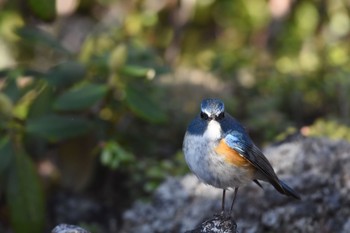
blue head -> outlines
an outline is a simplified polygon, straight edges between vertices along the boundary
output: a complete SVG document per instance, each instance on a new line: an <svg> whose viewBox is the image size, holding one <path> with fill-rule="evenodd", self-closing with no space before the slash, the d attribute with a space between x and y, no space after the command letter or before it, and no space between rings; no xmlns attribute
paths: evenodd
<svg viewBox="0 0 350 233"><path fill-rule="evenodd" d="M193 134L199 135L203 135L206 130L207 130L209 123L213 121L217 122L220 126L223 136L234 131L243 135L246 135L245 131L242 125L234 118L227 113L225 113L225 109L224 104L221 100L217 99L204 99L201 104L200 109L200 114L189 124L188 131ZM216 124L210 124L213 125L218 125Z"/></svg>
<svg viewBox="0 0 350 233"><path fill-rule="evenodd" d="M200 116L202 120L207 120L205 121L212 120L219 120L224 118L225 114L224 104L221 100L217 99L204 99L201 104L201 111Z"/></svg>
<svg viewBox="0 0 350 233"><path fill-rule="evenodd" d="M204 134L208 126L211 121L220 121L224 120L225 116L225 113L224 104L221 100L217 99L204 99L201 104L200 109L200 113L190 124L188 128L188 131L193 134L200 135Z"/></svg>

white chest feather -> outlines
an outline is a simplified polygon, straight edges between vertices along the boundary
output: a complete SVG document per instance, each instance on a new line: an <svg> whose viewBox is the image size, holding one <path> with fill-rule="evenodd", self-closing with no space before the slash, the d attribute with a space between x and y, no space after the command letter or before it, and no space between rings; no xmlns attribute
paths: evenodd
<svg viewBox="0 0 350 233"><path fill-rule="evenodd" d="M222 131L221 128L220 124L216 121L212 120L213 121L210 121L205 132L203 136L207 139L211 141L215 141L221 138Z"/></svg>

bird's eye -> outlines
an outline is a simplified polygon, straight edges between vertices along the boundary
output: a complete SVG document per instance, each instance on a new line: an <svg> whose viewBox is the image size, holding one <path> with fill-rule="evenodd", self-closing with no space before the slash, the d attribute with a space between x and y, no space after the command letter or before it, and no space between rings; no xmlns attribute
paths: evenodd
<svg viewBox="0 0 350 233"><path fill-rule="evenodd" d="M200 116L203 120L208 120L209 118L207 114L203 112L202 113L201 111Z"/></svg>
<svg viewBox="0 0 350 233"><path fill-rule="evenodd" d="M223 119L225 115L224 116L224 112L221 112L217 117L218 120Z"/></svg>

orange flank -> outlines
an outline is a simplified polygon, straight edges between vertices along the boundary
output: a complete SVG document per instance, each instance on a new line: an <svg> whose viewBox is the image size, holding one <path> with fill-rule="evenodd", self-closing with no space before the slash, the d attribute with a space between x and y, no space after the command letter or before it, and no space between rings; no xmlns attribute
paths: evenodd
<svg viewBox="0 0 350 233"><path fill-rule="evenodd" d="M219 155L224 157L227 162L233 165L240 167L252 168L253 170L253 167L249 161L242 156L236 151L228 146L223 138L219 143L215 150Z"/></svg>

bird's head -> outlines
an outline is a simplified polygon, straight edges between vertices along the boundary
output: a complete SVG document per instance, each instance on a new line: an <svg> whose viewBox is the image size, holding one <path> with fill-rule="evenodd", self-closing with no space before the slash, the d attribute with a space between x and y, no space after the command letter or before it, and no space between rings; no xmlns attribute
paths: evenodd
<svg viewBox="0 0 350 233"><path fill-rule="evenodd" d="M202 120L209 121L214 120L218 121L224 118L225 117L225 113L224 104L221 100L217 99L204 99L201 104L201 111L200 116Z"/></svg>

